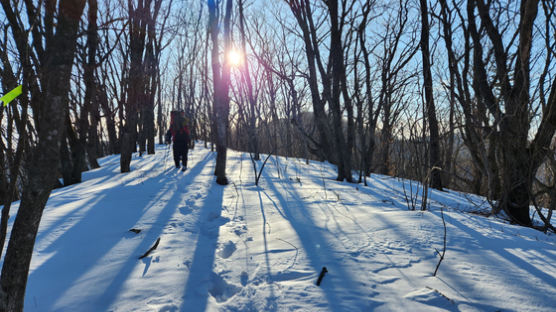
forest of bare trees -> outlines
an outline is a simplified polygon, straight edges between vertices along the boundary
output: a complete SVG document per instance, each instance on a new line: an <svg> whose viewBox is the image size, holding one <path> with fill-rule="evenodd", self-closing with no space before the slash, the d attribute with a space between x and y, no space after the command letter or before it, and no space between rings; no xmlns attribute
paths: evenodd
<svg viewBox="0 0 556 312"><path fill-rule="evenodd" d="M81 172L99 167L98 158L111 154L120 154L121 174L134 170L130 165L134 152L153 154L167 129L171 110L185 111L194 140L216 148L216 183L227 185L226 150L231 148L250 152L255 170L262 170L264 153L324 161L337 165L336 180L362 184L370 174L384 174L417 180L438 189L448 188L483 195L490 201L493 215L502 213L515 223L533 227L531 216L535 212L544 222L543 230L553 229L549 222L556 203L556 4L550 0L397 0L284 0L278 1L234 0L181 1L165 0L49 0L35 1L1 0L0 77L2 95L22 84L23 94L1 109L0 198L3 205L0 226L0 252L5 243L11 202L21 201L4 257L0 286L0 311L21 311L33 246L43 210L52 189L81 182ZM233 50L240 57L236 61L228 57Z"/></svg>

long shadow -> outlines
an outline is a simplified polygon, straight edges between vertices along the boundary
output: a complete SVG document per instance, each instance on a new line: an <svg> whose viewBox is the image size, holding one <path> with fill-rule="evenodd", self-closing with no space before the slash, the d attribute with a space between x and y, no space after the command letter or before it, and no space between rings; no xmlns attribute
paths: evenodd
<svg viewBox="0 0 556 312"><path fill-rule="evenodd" d="M116 156L107 156L111 159L101 161L101 167L92 171L83 173L83 182L63 187L53 190L48 200L48 204L43 216L36 240L36 247L46 236L50 236L53 229L57 229L68 224L68 220L72 220L79 217L85 211L93 206L97 205L101 198L95 195L83 196L75 193L77 189L93 189L113 179L115 183L121 183L122 177L106 174L119 168L119 161L117 162ZM56 219L47 223L46 220L50 211L49 207L54 207L67 204L67 203L77 201L81 201L78 208L73 209L67 214L63 216L55 216ZM10 226L15 217L15 213L10 219ZM18 200L15 205L20 205Z"/></svg>
<svg viewBox="0 0 556 312"><path fill-rule="evenodd" d="M93 189L111 180L115 183L119 183L121 178L106 173L107 168L99 168L93 177L95 181L91 181L91 173L84 173L87 177L83 177L87 179L80 183L64 187L53 191L48 200L48 205L52 207L63 205L70 202L81 201L80 207L74 209L63 217L59 216L57 220L49 223L46 226L42 225L48 215L48 208L45 212L37 237L36 242L40 242L44 237L50 235L51 231L60 227L69 220L79 217L83 210L86 210L97 204L100 199L96 196L90 194L86 196L81 195L76 192L77 189L81 189L84 191L87 189ZM113 167L119 166L119 164L112 164ZM69 195L66 194L77 194L75 195Z"/></svg>
<svg viewBox="0 0 556 312"><path fill-rule="evenodd" d="M113 272L105 272L99 276L90 277L86 274L94 268L103 257L119 243L128 239L134 239L127 230L135 225L148 212L150 207L158 202L164 196L164 192L159 192L149 201L145 201L145 196L137 196L138 193L159 190L160 177L156 175L144 180L142 184L132 185L120 185L112 189L102 192L103 197L82 216L80 220L41 252L54 254L30 273L26 299L26 307L38 306L42 312L52 310L58 301L63 299L72 300L61 296L72 288L78 286L78 281L83 278L95 280L95 289L88 289L87 297L88 301L86 306L79 306L79 310L87 309L96 310L94 305L110 303L116 295L116 291L125 280L126 273L120 271L114 280L110 280ZM130 271L138 256L152 245L154 236L158 235L162 229L153 227L145 236L125 261L116 262L124 267L119 269L116 264L107 267L115 270ZM164 224L178 207L177 200L179 193L175 192L166 206L161 208L157 218L157 224ZM72 272L64 272L66 265L78 269ZM199 171L208 162L208 158L195 169ZM85 244L93 244L97 248L80 248ZM165 183L174 183L174 177L168 176ZM190 174L195 175L195 171L191 170ZM99 236L102 243L97 243ZM75 266L74 262L78 262L79 266Z"/></svg>
<svg viewBox="0 0 556 312"><path fill-rule="evenodd" d="M72 220L79 217L81 214L85 213L90 209L94 209L95 205L96 207L104 196L90 196L87 200L83 200L81 206L74 209L69 213L63 216L57 216L57 219L46 224L44 219L48 219L48 211L45 211L45 215L42 220L36 240L36 246L42 242L44 238L51 236L53 230L58 229L62 227L66 227L70 228L74 226L72 225L68 226L68 220ZM53 206L57 206L57 203L49 200L49 204ZM58 202L62 204L66 202Z"/></svg>
<svg viewBox="0 0 556 312"><path fill-rule="evenodd" d="M341 265L341 261L335 257L335 253L327 239L323 236L310 215L305 209L303 202L300 196L291 188L285 191L289 193L292 198L290 201L286 200L276 186L271 177L264 170L263 172L266 184L275 195L281 206L288 221L296 232L298 237L302 244L308 259L316 275L324 265L337 282L332 282L332 278L328 278L329 282L324 282L321 286L329 306L332 311L344 311L371 310L373 306L377 306L377 302L365 302L360 298L356 298L357 294L354 294L360 286ZM358 303L362 306L353 306ZM294 202L295 208L291 207ZM345 301L350 298L349 302Z"/></svg>
<svg viewBox="0 0 556 312"><path fill-rule="evenodd" d="M141 244L137 246L128 258L122 268L112 280L111 284L106 287L104 293L100 296L103 300L106 309L108 309L117 297L123 285L133 270L138 262L138 256L150 247L162 233L164 227L174 214L180 205L182 198L182 193L178 189L174 194L156 220L153 224L157 224L160 226L154 227L148 231ZM187 172L185 176L179 179L180 183L178 187L182 189L186 189L195 182L195 178L187 180L188 177L197 177L207 165L209 161L213 158L213 154L207 153L204 158L196 164ZM165 244L161 237L161 245Z"/></svg>
<svg viewBox="0 0 556 312"><path fill-rule="evenodd" d="M215 274L213 271L213 267L215 260L215 252L219 235L219 227L228 221L221 216L224 190L225 187L218 185L214 182L207 196L203 205L200 209L200 214L195 227L200 229L186 284L181 311L205 311L207 304L209 293L216 297L223 295L226 290L218 287L222 285L214 285Z"/></svg>
<svg viewBox="0 0 556 312"><path fill-rule="evenodd" d="M375 180L369 178L368 181L369 185L365 186L362 184L347 184L352 187L347 193L355 193L360 192L365 194L376 198L378 200L368 203L375 207L381 207L387 210L397 210L398 207L402 208L406 208L405 202L401 201L397 198L385 196L385 190L381 190L382 192L377 192L373 187L373 183L375 183ZM328 195L330 200L334 197L334 193L329 191L329 184L338 182L332 178L324 178L324 182L326 186ZM386 184L382 181L377 181L378 183L382 184L386 187L392 192L401 197L398 197L403 199L403 192L396 191L394 187ZM313 176L315 177L309 178L311 182L322 187L323 182L323 178L318 176Z"/></svg>
<svg viewBox="0 0 556 312"><path fill-rule="evenodd" d="M506 238L496 238L486 246L478 246L479 249L492 252L507 261L514 264L518 268L536 277L547 284L547 286L552 286L556 285L556 278L548 273L541 270L540 269L508 251L508 249L512 249L519 248L519 243L515 240L509 240ZM446 222L465 232L477 241L485 241L485 236L456 219L447 214L443 214ZM530 291L535 293L535 296L542 296L541 302L554 302L555 299L547 292L543 292L542 289L532 289L522 284L514 284L517 283L506 275L500 277L506 278L506 284L513 284L521 289L521 293L525 294ZM547 263L555 263L556 259L551 253L543 252L542 248L534 249L543 255L544 259ZM462 281L461 276L453 275L451 281ZM496 265L495 261L500 261L491 256L492 258L489 263ZM438 218L440 218L439 214L433 213Z"/></svg>
<svg viewBox="0 0 556 312"><path fill-rule="evenodd" d="M264 210L264 206L260 190L258 190L259 201L261 213L263 220L262 232L264 244L265 260L266 268L267 270L268 280L266 280L270 282L272 274L270 269L271 265L270 264L268 244L267 235L267 229L266 231L267 222L266 215ZM264 310L267 311L274 311L277 309L276 302L276 297L274 291L273 285L269 282L270 293L267 299L267 303Z"/></svg>
<svg viewBox="0 0 556 312"><path fill-rule="evenodd" d="M399 239L403 241L411 240L411 235L409 235L404 227L389 222L387 218L379 213L374 213L375 211L369 211L369 216L372 216L375 220L380 221L384 226L371 231L360 224L357 219L349 215L350 211L349 206L351 206L350 201L355 201L361 199L357 195L361 193L376 199L371 201L365 202L365 206L370 204L376 212L389 211L403 211L407 209L406 206L393 198L388 197L373 188L372 184L374 180L371 180L368 186L353 184L341 185L350 189L340 195L342 199L338 201L348 213L347 215L336 208L336 198L327 200L334 203L332 204L335 213L331 213L338 227L338 231L342 234L346 234L335 219L336 212L337 213L350 220L356 227L360 229L360 233L367 235L372 241L371 233L388 228L397 227L399 231L392 231L398 234ZM309 178L316 185L322 185L322 177ZM330 183L340 183L331 179L326 179L327 189ZM317 204L326 203L325 199L312 201ZM335 196L329 192L330 197ZM387 187L391 188L391 186L384 184ZM321 206L321 210L325 211Z"/></svg>
<svg viewBox="0 0 556 312"><path fill-rule="evenodd" d="M53 199L65 200L64 195L73 191L77 188L82 188L84 183L91 183L91 180L95 180L90 187L94 187L95 185L99 185L109 180L114 178L114 176L109 174L105 176L106 172L114 172L120 166L119 161L117 162L113 159L108 160L110 161L105 161L101 164L101 168L100 168L85 172L83 172L83 182L59 188L53 190L49 199L50 202Z"/></svg>
<svg viewBox="0 0 556 312"><path fill-rule="evenodd" d="M396 202L382 200L386 197L373 189L371 184L368 188L362 185L357 189L342 195L342 199L340 203L348 212L348 216L337 209L334 204L330 206L336 211L332 215L338 213L349 219L359 229L359 233L368 237L368 241L375 246L370 246L366 249L374 255L383 254L385 259L390 263L385 263L383 268L374 271L376 273L389 268L406 268L411 266L413 262L425 261L435 257L426 252L428 246L424 245L422 247L412 251L412 253L418 255L420 260L416 261L409 261L409 263L397 263L389 256L391 253L400 252L399 250L381 246L376 246L377 243L385 242L384 238L376 235L372 235L373 233L387 229L400 244L404 244L416 246L419 242L411 233L404 224L399 224L391 221L383 211L412 213L396 207ZM381 200L368 202L365 205L371 205L373 209L368 211L368 216L375 221L372 230L361 225L358 220L350 215L349 204L345 201L355 200L357 192L380 199ZM339 233L344 233L341 229ZM355 254L360 253L357 250Z"/></svg>
<svg viewBox="0 0 556 312"><path fill-rule="evenodd" d="M477 210L486 204L489 208L488 202L485 199L473 194L467 194L447 189L443 191L439 191L429 187L429 202L432 207L435 201L437 202L441 202L450 206L453 208ZM388 176L381 176L371 180L370 188L373 184L382 185L382 190L388 190L398 197L397 204L405 205L405 195L403 192L403 186L405 186L408 197L417 197L417 207L420 207L422 203L421 199L423 190L422 188L422 184L418 181L403 179L399 182L397 178ZM369 188L362 188L362 190L368 190ZM412 184L413 190L409 189ZM466 198L463 196L469 196ZM387 183L388 180L390 184Z"/></svg>

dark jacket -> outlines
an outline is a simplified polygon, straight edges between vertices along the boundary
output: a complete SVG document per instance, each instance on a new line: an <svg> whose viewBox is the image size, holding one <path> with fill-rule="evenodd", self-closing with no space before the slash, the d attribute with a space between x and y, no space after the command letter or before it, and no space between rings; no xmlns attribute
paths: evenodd
<svg viewBox="0 0 556 312"><path fill-rule="evenodd" d="M184 144L189 147L190 139L190 133L188 127L184 125L180 127L174 127L170 130L173 141L175 145L177 144L179 145Z"/></svg>

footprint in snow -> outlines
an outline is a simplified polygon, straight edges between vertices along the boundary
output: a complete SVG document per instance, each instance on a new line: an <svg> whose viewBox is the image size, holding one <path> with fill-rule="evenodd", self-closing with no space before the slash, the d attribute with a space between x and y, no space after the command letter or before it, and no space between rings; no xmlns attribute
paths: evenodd
<svg viewBox="0 0 556 312"><path fill-rule="evenodd" d="M236 244L231 241L229 241L223 245L220 251L220 256L225 259L229 258L237 249Z"/></svg>
<svg viewBox="0 0 556 312"><path fill-rule="evenodd" d="M211 280L212 284L209 290L210 295L218 302L224 302L236 294L241 288L226 282L223 277L213 272L211 274Z"/></svg>
<svg viewBox="0 0 556 312"><path fill-rule="evenodd" d="M243 270L240 276L240 281L242 286L246 286L246 285L248 281L248 273L244 271Z"/></svg>
<svg viewBox="0 0 556 312"><path fill-rule="evenodd" d="M246 233L247 231L247 226L245 225L237 225L233 228L233 232L238 236L242 236L241 235Z"/></svg>

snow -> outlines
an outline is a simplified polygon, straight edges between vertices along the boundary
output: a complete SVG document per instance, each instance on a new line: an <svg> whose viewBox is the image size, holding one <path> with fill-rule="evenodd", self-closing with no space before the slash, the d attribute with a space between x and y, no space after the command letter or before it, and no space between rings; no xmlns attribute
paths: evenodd
<svg viewBox="0 0 556 312"><path fill-rule="evenodd" d="M263 172L259 186L255 186L252 165L248 154L229 150L227 159L228 186L216 185L213 173L216 154L199 144L189 154L189 169L184 172L174 168L171 151L159 144L155 155L133 156L131 173L119 174L119 155L101 158L101 168L84 173L84 182L53 191L45 209L33 255L25 300L25 311L496 311L554 311L556 304L556 236L508 224L501 219L470 214L468 210L489 209L481 197L453 192L431 192L430 211L408 211L402 185L415 193L416 183L373 174L368 186L336 182L334 166L324 163L271 157ZM443 250L442 206L447 226L447 251L436 277L432 276L439 258L435 250ZM323 266L328 270L319 287L315 283ZM146 257L138 260L159 238L161 243ZM13 216L19 204L14 202ZM137 235L129 229L141 230Z"/></svg>

